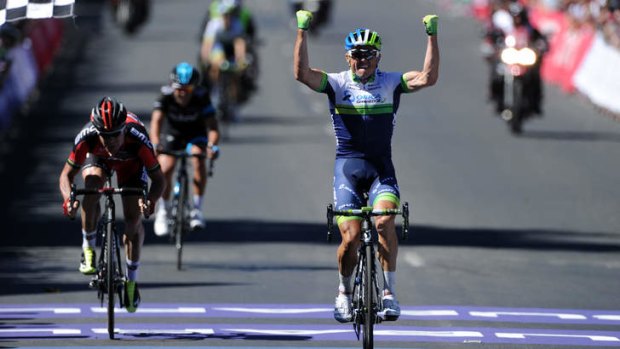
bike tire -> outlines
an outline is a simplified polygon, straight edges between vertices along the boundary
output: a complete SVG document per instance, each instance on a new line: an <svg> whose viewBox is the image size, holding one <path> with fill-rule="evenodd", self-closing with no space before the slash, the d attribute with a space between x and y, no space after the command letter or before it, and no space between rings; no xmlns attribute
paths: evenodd
<svg viewBox="0 0 620 349"><path fill-rule="evenodd" d="M180 193L177 202L175 222L175 245L177 253L177 270L181 270L183 262L182 261L183 251L184 235L186 213L185 211L186 207L185 202L187 199L186 187L182 182L181 184Z"/></svg>
<svg viewBox="0 0 620 349"><path fill-rule="evenodd" d="M365 253L365 268L363 276L364 304L363 346L364 349L372 349L374 345L373 340L373 333L376 314L375 313L375 309L373 293L373 282L372 277L374 269L374 263L372 250L372 246L370 245L365 247L364 255Z"/></svg>
<svg viewBox="0 0 620 349"><path fill-rule="evenodd" d="M115 262L114 258L115 252L112 223L108 223L106 229L106 242L107 247L106 252L106 288L108 300L107 305L107 322L109 338L114 340L114 326L115 322L114 305L115 305L114 298L116 292L114 276L115 274Z"/></svg>
<svg viewBox="0 0 620 349"><path fill-rule="evenodd" d="M512 134L522 134L522 125L524 117L525 112L524 108L523 83L519 80L515 80L513 90L514 95L513 98L513 117L510 126L510 130Z"/></svg>

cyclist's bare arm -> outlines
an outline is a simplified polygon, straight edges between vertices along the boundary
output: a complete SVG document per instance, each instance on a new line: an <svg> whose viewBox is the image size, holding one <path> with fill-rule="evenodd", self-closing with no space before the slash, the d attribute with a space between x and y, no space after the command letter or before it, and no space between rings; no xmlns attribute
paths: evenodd
<svg viewBox="0 0 620 349"><path fill-rule="evenodd" d="M235 62L237 62L237 64L242 64L242 65L246 64L246 57L247 49L246 40L241 37L239 37L234 40L234 44Z"/></svg>
<svg viewBox="0 0 620 349"><path fill-rule="evenodd" d="M297 36L294 48L294 75L296 80L301 82L316 91L320 88L324 73L321 71L316 69L310 68L309 63L307 43L307 32L298 28L297 32Z"/></svg>
<svg viewBox="0 0 620 349"><path fill-rule="evenodd" d="M209 145L215 145L219 144L219 140L220 136L219 132L219 128L217 120L215 117L212 117L207 119L208 134L208 141Z"/></svg>
<svg viewBox="0 0 620 349"><path fill-rule="evenodd" d="M204 67L208 66L209 62L209 58L213 47L214 41L212 38L204 38L201 47L200 54L201 58L201 62L203 66Z"/></svg>
<svg viewBox="0 0 620 349"><path fill-rule="evenodd" d="M426 87L434 85L437 81L439 76L439 49L436 35L428 36L427 42L427 46L423 69L422 71L412 71L406 72L403 76L409 90L414 91Z"/></svg>
<svg viewBox="0 0 620 349"><path fill-rule="evenodd" d="M147 173L151 181L151 185L148 193L147 194L147 203L141 202L141 210L143 214L145 213L150 216L154 212L155 204L160 197L161 197L166 186L166 181L163 173L160 167L158 168Z"/></svg>
<svg viewBox="0 0 620 349"><path fill-rule="evenodd" d="M163 121L164 116L163 112L159 109L155 109L152 113L150 126L150 130L149 135L153 144L156 145L160 144L160 134L161 128Z"/></svg>
<svg viewBox="0 0 620 349"><path fill-rule="evenodd" d="M66 205L67 215L74 218L76 210L79 206L79 202L76 201L72 206L67 204L70 197L71 190L71 186L74 180L75 176L79 173L79 169L72 166L67 163L65 163L59 179L59 186L63 199L63 205Z"/></svg>

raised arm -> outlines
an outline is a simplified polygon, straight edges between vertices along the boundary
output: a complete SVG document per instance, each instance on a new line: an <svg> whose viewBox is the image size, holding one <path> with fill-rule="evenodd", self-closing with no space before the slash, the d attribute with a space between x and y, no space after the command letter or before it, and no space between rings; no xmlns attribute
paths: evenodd
<svg viewBox="0 0 620 349"><path fill-rule="evenodd" d="M424 17L423 21L428 35L424 65L422 71L412 71L406 72L403 76L408 88L413 91L426 87L434 85L437 81L439 76L439 63L440 59L439 52L437 34L437 25L438 17L435 15L429 15Z"/></svg>
<svg viewBox="0 0 620 349"><path fill-rule="evenodd" d="M297 12L298 27L296 40L294 48L294 75L296 80L303 83L314 90L318 90L320 88L323 77L323 73L319 70L310 68L309 63L307 43L307 31L312 15L309 11L301 10Z"/></svg>

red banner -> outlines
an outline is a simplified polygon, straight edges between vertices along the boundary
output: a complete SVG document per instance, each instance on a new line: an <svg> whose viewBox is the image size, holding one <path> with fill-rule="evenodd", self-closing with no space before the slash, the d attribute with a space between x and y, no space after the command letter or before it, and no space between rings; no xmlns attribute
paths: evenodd
<svg viewBox="0 0 620 349"><path fill-rule="evenodd" d="M546 81L557 84L566 92L575 92L575 87L573 81L574 75L586 54L589 50L592 44L595 31L591 26L585 24L580 26L570 25L569 20L561 13L534 11L536 13L533 17L539 28L557 28L549 39L550 45L550 50L545 56L541 70L542 76Z"/></svg>

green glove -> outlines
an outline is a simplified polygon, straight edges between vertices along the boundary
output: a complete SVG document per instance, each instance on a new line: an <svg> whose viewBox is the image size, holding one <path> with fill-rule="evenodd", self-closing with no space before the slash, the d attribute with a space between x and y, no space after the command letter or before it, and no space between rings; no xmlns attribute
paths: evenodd
<svg viewBox="0 0 620 349"><path fill-rule="evenodd" d="M433 14L434 15L427 15L423 18L423 22L426 30L426 32L429 36L436 35L437 35L438 25L438 16Z"/></svg>
<svg viewBox="0 0 620 349"><path fill-rule="evenodd" d="M308 29L313 16L311 12L306 10L300 10L296 12L297 21L297 25L299 29L306 30Z"/></svg>

